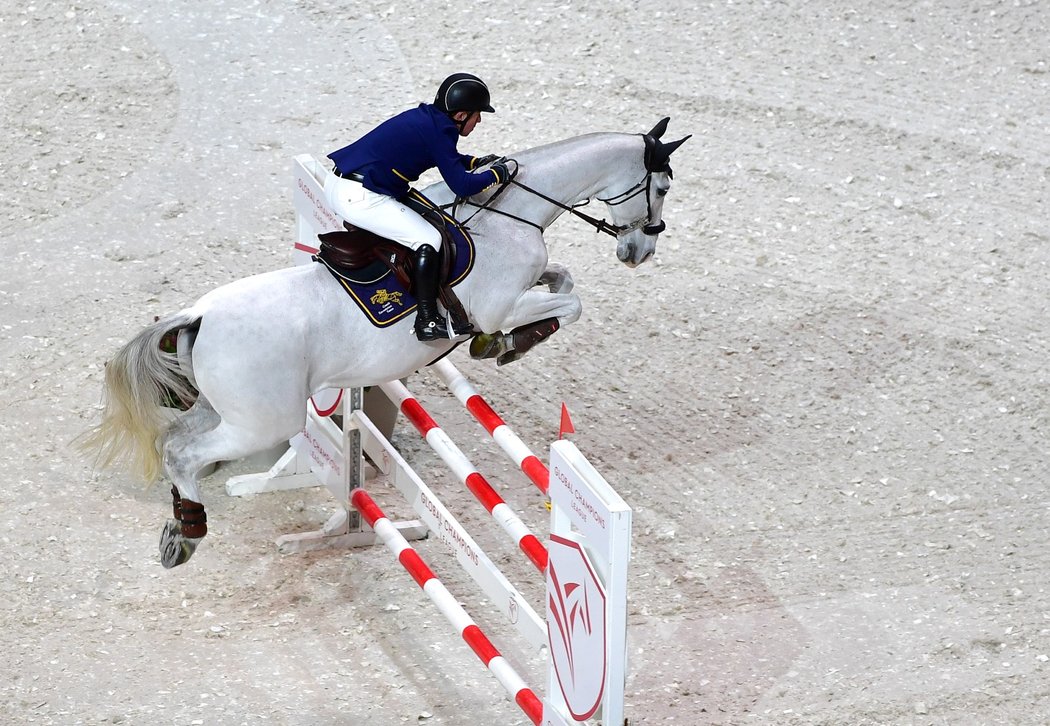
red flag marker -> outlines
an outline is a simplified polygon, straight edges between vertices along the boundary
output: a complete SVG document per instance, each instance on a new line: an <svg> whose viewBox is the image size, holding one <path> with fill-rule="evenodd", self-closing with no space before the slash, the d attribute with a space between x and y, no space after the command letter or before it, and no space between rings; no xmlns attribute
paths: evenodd
<svg viewBox="0 0 1050 726"><path fill-rule="evenodd" d="M561 415L559 433L559 440L563 438L566 433L575 433L575 429L572 422L566 405L563 402L561 410Z"/></svg>

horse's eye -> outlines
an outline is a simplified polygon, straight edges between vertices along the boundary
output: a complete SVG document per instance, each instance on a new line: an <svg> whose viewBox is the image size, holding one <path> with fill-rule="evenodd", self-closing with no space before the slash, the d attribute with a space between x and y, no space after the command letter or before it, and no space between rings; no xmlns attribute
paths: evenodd
<svg viewBox="0 0 1050 726"><path fill-rule="evenodd" d="M669 190L668 188L658 188L657 187L656 192L659 197L665 197L667 194Z"/></svg>

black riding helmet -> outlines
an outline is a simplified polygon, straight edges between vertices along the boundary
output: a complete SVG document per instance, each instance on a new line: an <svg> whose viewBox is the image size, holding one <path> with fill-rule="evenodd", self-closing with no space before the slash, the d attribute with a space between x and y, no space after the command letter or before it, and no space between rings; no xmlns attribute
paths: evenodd
<svg viewBox="0 0 1050 726"><path fill-rule="evenodd" d="M450 115L459 111L495 113L490 103L490 96L488 88L480 78L468 73L457 73L449 76L443 81L438 90L435 98L434 105L443 112Z"/></svg>

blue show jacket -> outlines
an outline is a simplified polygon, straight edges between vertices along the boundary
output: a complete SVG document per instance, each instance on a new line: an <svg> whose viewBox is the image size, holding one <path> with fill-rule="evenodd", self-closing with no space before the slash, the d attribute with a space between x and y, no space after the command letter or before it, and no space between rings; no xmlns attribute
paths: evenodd
<svg viewBox="0 0 1050 726"><path fill-rule="evenodd" d="M468 171L474 157L458 153L459 130L451 118L431 104L421 104L415 108L407 110L384 122L356 141L328 155L338 171L345 174L355 172L362 174L364 188L397 198L409 192L409 183L416 181L423 172L436 167L451 190L459 196L466 197L474 195L497 181L495 172L472 173Z"/></svg>

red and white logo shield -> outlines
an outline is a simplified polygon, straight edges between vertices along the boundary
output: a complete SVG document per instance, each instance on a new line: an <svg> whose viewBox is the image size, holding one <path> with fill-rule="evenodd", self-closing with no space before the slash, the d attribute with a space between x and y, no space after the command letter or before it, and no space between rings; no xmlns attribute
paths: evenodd
<svg viewBox="0 0 1050 726"><path fill-rule="evenodd" d="M550 652L559 685L571 716L577 721L583 721L591 717L601 705L606 680L608 659L606 634L607 604L606 593L587 556L578 543L551 534L547 574L547 621Z"/></svg>

